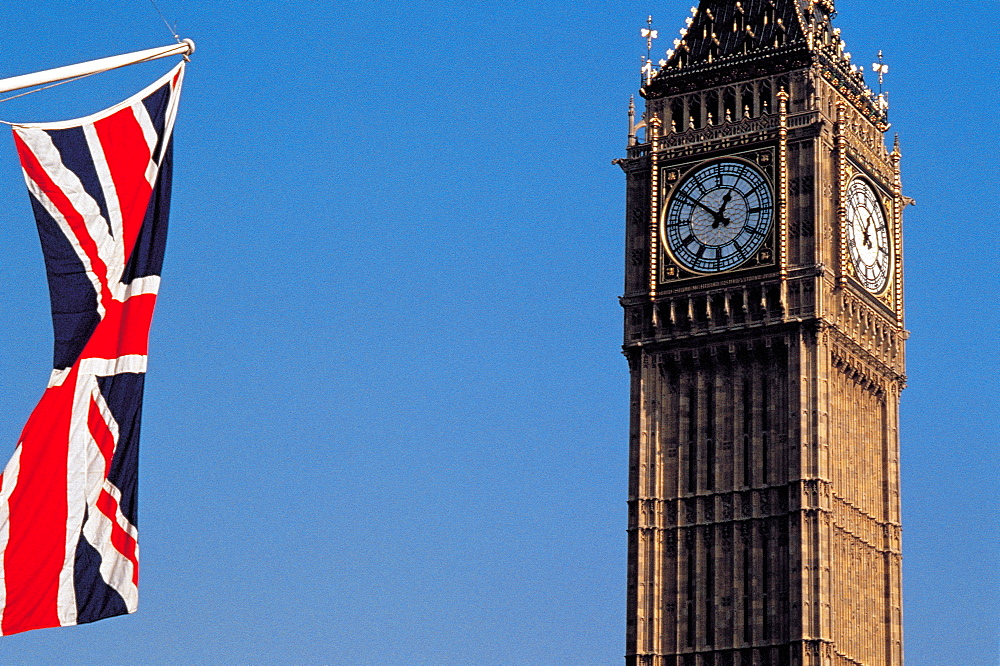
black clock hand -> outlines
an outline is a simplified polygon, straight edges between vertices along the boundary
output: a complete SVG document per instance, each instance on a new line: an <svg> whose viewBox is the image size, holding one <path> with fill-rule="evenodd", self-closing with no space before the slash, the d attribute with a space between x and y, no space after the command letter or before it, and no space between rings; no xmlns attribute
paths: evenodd
<svg viewBox="0 0 1000 666"><path fill-rule="evenodd" d="M732 198L731 192L727 192L724 196L722 200L722 205L719 211L719 215L724 215L726 209L729 203L731 202Z"/></svg>
<svg viewBox="0 0 1000 666"><path fill-rule="evenodd" d="M732 198L731 193L727 192L722 201L723 203L722 207L719 212L713 210L699 200L696 200L690 197L689 198L694 204L712 215L714 220L712 226L714 228L718 228L720 225L727 226L732 222L724 216L723 212Z"/></svg>
<svg viewBox="0 0 1000 666"><path fill-rule="evenodd" d="M725 211L732 198L731 192L727 192L722 199L722 205L718 213L715 223L712 227L717 227L720 222L725 226L729 226L731 222L725 215Z"/></svg>
<svg viewBox="0 0 1000 666"><path fill-rule="evenodd" d="M714 211L708 207L699 200L690 199L696 205L700 207L709 213L714 217L715 217L719 214L715 211Z"/></svg>
<svg viewBox="0 0 1000 666"><path fill-rule="evenodd" d="M715 219L712 226L714 228L718 228L720 225L728 227L731 222L724 214L726 209L732 198L731 192L727 192L722 199L722 205L718 213L713 213Z"/></svg>

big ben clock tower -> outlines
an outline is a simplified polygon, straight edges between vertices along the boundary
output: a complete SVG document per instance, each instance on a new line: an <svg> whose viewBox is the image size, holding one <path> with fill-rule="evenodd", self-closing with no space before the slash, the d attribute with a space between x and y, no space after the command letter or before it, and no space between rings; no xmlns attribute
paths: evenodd
<svg viewBox="0 0 1000 666"><path fill-rule="evenodd" d="M625 345L631 376L627 656L628 666L894 666L902 664L898 401L905 382L902 273L900 151L885 148L886 100L869 89L832 22L836 12L832 0L702 0L657 70L649 61L642 74L646 112L630 134L627 157L618 161L627 177Z"/></svg>

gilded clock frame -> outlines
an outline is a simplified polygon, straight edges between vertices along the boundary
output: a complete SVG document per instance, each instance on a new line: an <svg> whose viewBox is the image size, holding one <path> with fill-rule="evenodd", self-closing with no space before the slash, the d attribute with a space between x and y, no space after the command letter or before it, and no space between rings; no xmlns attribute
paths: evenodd
<svg viewBox="0 0 1000 666"><path fill-rule="evenodd" d="M836 118L833 129L836 196L836 237L834 241L834 252L837 263L837 285L840 290L846 289L849 285L863 297L885 309L894 318L898 330L904 330L903 306L902 212L905 206L900 177L900 154L897 145L889 155L889 163L877 165L887 167L884 171L863 166L866 158L855 149L853 144L857 139L848 135L847 105L841 100L837 103ZM868 291L855 276L853 262L850 258L847 245L847 228L846 200L848 185L857 177L864 178L874 191L878 202L886 216L891 245L892 262L889 273L890 279L884 290L878 294Z"/></svg>
<svg viewBox="0 0 1000 666"><path fill-rule="evenodd" d="M735 276L764 274L777 271L779 260L779 238L781 194L777 164L776 145L765 145L746 150L698 156L692 159L660 166L660 181L666 185L659 206L657 225L660 270L657 283L667 287L678 286L691 282L727 278ZM681 184L694 172L714 163L727 161L743 162L762 174L770 190L773 209L770 226L767 236L753 258L731 269L713 273L702 273L684 267L674 256L669 247L664 227L669 206Z"/></svg>
<svg viewBox="0 0 1000 666"><path fill-rule="evenodd" d="M892 206L891 197L881 190L877 182L865 173L862 172L848 178L845 189L848 194L855 181L861 182L868 186L882 215L882 221L885 225L886 231L886 242L889 258L883 285L879 291L872 291L859 279L853 255L849 253L848 274L854 281L866 291L878 298L882 296L892 288L893 278L895 269L896 253L893 230L891 222ZM847 236L849 242L850 235L849 231L850 225L849 220L845 220L844 232ZM845 199L845 208L848 203Z"/></svg>
<svg viewBox="0 0 1000 666"><path fill-rule="evenodd" d="M895 194L892 187L884 183L856 162L847 158L841 176L841 208L840 233L843 247L842 266L843 277L861 292L895 313L898 309L896 301L897 283L899 271L897 265L900 253L898 227L899 221L896 214ZM867 289L857 275L853 260L847 250L848 237L847 204L847 193L854 180L861 180L871 188L886 223L889 252L890 256L886 282L880 292L873 292Z"/></svg>

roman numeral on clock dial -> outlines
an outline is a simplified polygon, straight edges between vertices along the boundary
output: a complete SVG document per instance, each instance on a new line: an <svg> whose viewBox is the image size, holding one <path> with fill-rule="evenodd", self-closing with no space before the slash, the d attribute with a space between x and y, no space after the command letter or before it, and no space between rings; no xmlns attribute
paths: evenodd
<svg viewBox="0 0 1000 666"><path fill-rule="evenodd" d="M773 190L768 179L756 166L733 158L708 162L694 169L678 183L665 208L661 232L666 249L677 263L694 273L711 274L738 268L753 259L766 241L772 229L774 214Z"/></svg>

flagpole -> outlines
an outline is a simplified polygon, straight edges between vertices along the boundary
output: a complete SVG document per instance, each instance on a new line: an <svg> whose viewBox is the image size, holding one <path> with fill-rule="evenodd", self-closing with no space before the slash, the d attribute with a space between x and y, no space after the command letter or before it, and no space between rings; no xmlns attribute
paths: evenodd
<svg viewBox="0 0 1000 666"><path fill-rule="evenodd" d="M185 39L179 43L163 47L150 49L98 59L76 64L8 78L0 80L0 93L7 92L93 74L147 61L178 55L188 55L194 52L195 46L193 40Z"/></svg>

